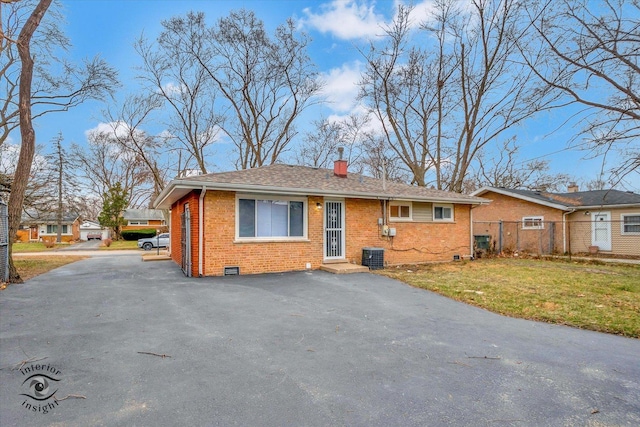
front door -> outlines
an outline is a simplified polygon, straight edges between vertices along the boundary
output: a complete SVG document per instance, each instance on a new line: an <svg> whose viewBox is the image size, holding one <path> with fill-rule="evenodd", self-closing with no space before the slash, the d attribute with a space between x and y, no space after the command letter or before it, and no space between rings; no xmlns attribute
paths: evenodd
<svg viewBox="0 0 640 427"><path fill-rule="evenodd" d="M325 246L324 257L325 260L338 259L345 259L345 254L344 248L345 246L345 238L344 225L345 221L344 202L340 201L326 200L324 206L325 210L324 221L324 248Z"/></svg>
<svg viewBox="0 0 640 427"><path fill-rule="evenodd" d="M30 229L30 240L37 241L39 236L38 231L38 226L31 226Z"/></svg>
<svg viewBox="0 0 640 427"><path fill-rule="evenodd" d="M609 212L599 212L595 213L592 213L592 246L598 246L599 250L606 251L611 251L612 248L611 243L611 218Z"/></svg>

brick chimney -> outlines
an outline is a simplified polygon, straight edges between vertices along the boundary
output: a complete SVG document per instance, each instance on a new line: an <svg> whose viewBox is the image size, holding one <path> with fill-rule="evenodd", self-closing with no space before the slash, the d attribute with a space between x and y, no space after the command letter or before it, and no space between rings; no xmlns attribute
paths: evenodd
<svg viewBox="0 0 640 427"><path fill-rule="evenodd" d="M567 188L567 191L570 193L574 193L579 191L579 189L578 185L574 182L570 182Z"/></svg>
<svg viewBox="0 0 640 427"><path fill-rule="evenodd" d="M347 161L342 159L344 148L342 147L338 147L339 159L335 161L334 162L334 175L342 178L346 178L347 176Z"/></svg>

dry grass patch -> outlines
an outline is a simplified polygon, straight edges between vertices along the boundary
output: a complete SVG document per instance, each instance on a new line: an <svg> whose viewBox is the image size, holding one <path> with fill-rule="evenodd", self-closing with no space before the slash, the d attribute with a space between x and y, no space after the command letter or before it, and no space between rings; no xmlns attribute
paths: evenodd
<svg viewBox="0 0 640 427"><path fill-rule="evenodd" d="M524 259L483 259L478 261L390 268L378 272L382 274L402 281L414 286L434 291L451 298L509 316L569 325L576 327L640 338L640 266L630 265L617 265Z"/></svg>
<svg viewBox="0 0 640 427"><path fill-rule="evenodd" d="M111 250L134 249L139 249L137 246L137 241L130 241L121 240L117 241L112 241L110 245L108 247L103 244L100 245L99 249L102 250Z"/></svg>
<svg viewBox="0 0 640 427"><path fill-rule="evenodd" d="M42 256L31 256L22 258L14 259L14 263L22 279L27 280L44 273L67 264L88 258L83 256L58 256L54 255L50 256L44 255Z"/></svg>

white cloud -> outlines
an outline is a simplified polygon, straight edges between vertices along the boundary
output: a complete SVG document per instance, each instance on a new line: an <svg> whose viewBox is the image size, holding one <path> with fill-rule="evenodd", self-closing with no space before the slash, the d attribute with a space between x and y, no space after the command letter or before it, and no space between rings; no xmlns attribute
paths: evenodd
<svg viewBox="0 0 640 427"><path fill-rule="evenodd" d="M320 6L320 13L315 13L309 8L305 8L303 11L306 17L301 20L302 25L314 28L323 33L330 33L341 39L347 40L363 38L374 37L381 33L381 26L384 22L384 16L375 12L375 2L359 0L333 0L329 3L325 3Z"/></svg>
<svg viewBox="0 0 640 427"><path fill-rule="evenodd" d="M85 131L85 135L89 140L92 135L97 135L101 134L110 135L114 135L120 138L124 138L128 136L130 132L131 128L128 124L123 121L117 121L107 123L101 122L95 128L89 129Z"/></svg>
<svg viewBox="0 0 640 427"><path fill-rule="evenodd" d="M321 78L325 85L323 89L323 94L328 102L328 106L335 111L343 113L350 111L356 107L356 100L358 93L358 82L360 79L364 64L359 61L355 61L351 63L345 63L339 68L334 68L325 73L322 73Z"/></svg>
<svg viewBox="0 0 640 427"><path fill-rule="evenodd" d="M329 33L340 39L347 40L375 38L381 36L385 29L390 23L390 19L385 18L383 14L376 12L376 2L371 0L332 0L331 2L321 4L318 13L314 13L310 8L304 8L303 13L307 16L301 19L301 25L310 27L324 33ZM412 27L416 28L422 23L428 20L434 8L434 0L424 0L413 4L413 8L410 18ZM395 0L393 4L393 14L397 15L398 5L403 4L408 5L409 1Z"/></svg>

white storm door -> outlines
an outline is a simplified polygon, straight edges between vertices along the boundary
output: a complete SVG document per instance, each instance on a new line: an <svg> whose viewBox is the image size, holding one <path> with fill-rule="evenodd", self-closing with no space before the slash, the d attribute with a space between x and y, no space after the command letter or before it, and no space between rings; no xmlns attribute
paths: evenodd
<svg viewBox="0 0 640 427"><path fill-rule="evenodd" d="M324 208L324 259L344 259L345 255L345 234L344 226L345 222L344 201L325 201Z"/></svg>
<svg viewBox="0 0 640 427"><path fill-rule="evenodd" d="M599 250L606 251L611 251L611 218L609 212L598 212L596 213L592 213L592 246L599 246Z"/></svg>

